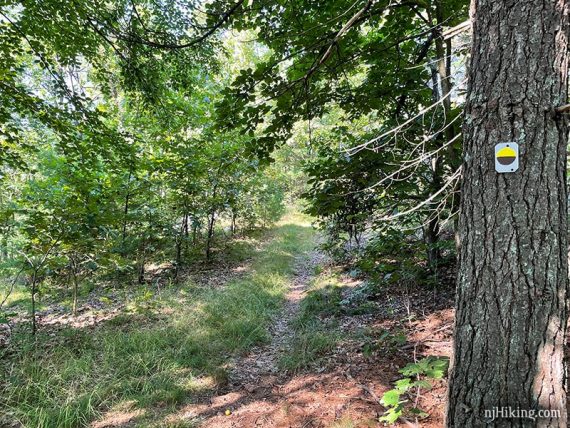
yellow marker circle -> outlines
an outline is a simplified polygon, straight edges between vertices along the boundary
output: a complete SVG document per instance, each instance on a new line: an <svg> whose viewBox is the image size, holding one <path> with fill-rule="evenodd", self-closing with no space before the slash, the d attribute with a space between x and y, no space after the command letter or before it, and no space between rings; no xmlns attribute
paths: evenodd
<svg viewBox="0 0 570 428"><path fill-rule="evenodd" d="M498 161L501 165L508 165L514 162L516 158L516 151L509 147L505 147L500 150L496 154Z"/></svg>

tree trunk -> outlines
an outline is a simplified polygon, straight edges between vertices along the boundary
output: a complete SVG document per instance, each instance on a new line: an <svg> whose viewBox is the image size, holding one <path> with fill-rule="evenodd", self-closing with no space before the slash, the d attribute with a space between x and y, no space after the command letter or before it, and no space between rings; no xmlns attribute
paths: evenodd
<svg viewBox="0 0 570 428"><path fill-rule="evenodd" d="M439 213L429 212L424 229L423 239L426 246L427 266L432 273L436 273L440 257L440 252L437 247L439 239L440 226ZM429 184L429 198L438 193L443 185L443 168L441 155L437 154L432 157L431 162L431 181ZM443 87L443 78L438 72L435 64L431 64L432 96L433 103L441 102L439 87L440 80ZM440 136L436 137L437 149L445 144L444 136ZM437 62L445 61L445 55L436 48L437 55L443 55L443 59L438 57ZM438 206L440 201L436 199L432 204L435 210L439 210ZM444 118L443 122L445 126L448 116L444 114Z"/></svg>
<svg viewBox="0 0 570 428"><path fill-rule="evenodd" d="M138 283L142 285L143 284L145 283L145 265L146 261L145 257L145 253L143 252L140 263L138 269L138 280L137 278Z"/></svg>
<svg viewBox="0 0 570 428"><path fill-rule="evenodd" d="M424 231L424 240L426 247L426 252L429 271L436 274L441 254L437 245L439 240L440 224L438 215L434 215L432 219L428 221Z"/></svg>
<svg viewBox="0 0 570 428"><path fill-rule="evenodd" d="M77 316L78 300L78 274L77 276L78 265L76 260L72 260L71 264L73 283L73 299L72 310L73 316Z"/></svg>
<svg viewBox="0 0 570 428"><path fill-rule="evenodd" d="M432 37L435 42L435 61L430 64L432 85L432 103L440 103L443 110L442 126L444 130L435 137L435 149L439 149L456 137L454 125L450 125L452 108L450 94L452 89L451 62L451 40L445 42L442 36L442 27L445 23L441 1L435 1L435 24L432 31ZM441 229L439 212L434 212L430 212L424 230L424 242L426 246L426 252L428 268L432 273L436 273L441 257L441 252L438 247L439 237ZM446 151L448 159L444 159L444 153L434 155L431 160L431 172L430 197L439 192L444 184L444 161L447 160L447 165L451 167L458 162L456 158L460 157L453 152L453 147L451 144ZM431 205L435 211L443 210L438 205L442 202L438 197ZM450 207L452 213L457 212L457 206ZM431 12L428 19L432 22Z"/></svg>
<svg viewBox="0 0 570 428"><path fill-rule="evenodd" d="M195 246L197 241L198 229L198 223L195 217L193 217L192 228L192 245Z"/></svg>
<svg viewBox="0 0 570 428"><path fill-rule="evenodd" d="M215 216L216 212L217 211L213 210L212 211L209 218L208 225L207 237L206 248L206 259L209 260L211 255L211 246L214 234Z"/></svg>
<svg viewBox="0 0 570 428"><path fill-rule="evenodd" d="M175 278L177 279L179 275L182 262L182 247L184 242L188 243L187 242L188 230L188 215L189 214L185 213L182 219L180 228L180 232L176 239L176 248L175 271Z"/></svg>
<svg viewBox="0 0 570 428"><path fill-rule="evenodd" d="M123 212L123 216L122 239L122 250L125 251L125 243L126 239L128 218L129 208L130 196L131 198L130 189L130 183L132 175L132 171L129 171L127 186L127 192L125 196L124 208Z"/></svg>
<svg viewBox="0 0 570 428"><path fill-rule="evenodd" d="M146 241L143 237L143 239L139 248L139 262L137 276L137 280L140 285L144 284L145 280L145 274L146 252Z"/></svg>
<svg viewBox="0 0 570 428"><path fill-rule="evenodd" d="M189 214L186 213L184 216L184 235L185 241L184 245L186 254L188 253L189 245Z"/></svg>
<svg viewBox="0 0 570 428"><path fill-rule="evenodd" d="M231 232L232 236L236 234L237 226L236 228L237 217L237 213L233 210L232 209L231 227Z"/></svg>
<svg viewBox="0 0 570 428"><path fill-rule="evenodd" d="M463 182L459 231L460 243L454 354L450 377L447 427L567 427L563 350L567 320L567 297L568 275L566 166L567 129L565 119L552 113L554 107L567 103L569 4L567 0L533 1L472 0L473 41L468 94L465 113ZM520 169L515 173L498 174L494 167L494 145L502 142L517 142L520 147ZM490 412L495 409L552 410L559 413L558 418L527 419L501 418Z"/></svg>
<svg viewBox="0 0 570 428"><path fill-rule="evenodd" d="M31 281L31 305L32 327L32 335L36 336L35 335L37 330L36 311L36 303L37 281L37 272L38 271L34 270Z"/></svg>
<svg viewBox="0 0 570 428"><path fill-rule="evenodd" d="M8 258L8 237L7 239L8 232L6 232L6 233L2 238L2 258L3 260L7 260Z"/></svg>

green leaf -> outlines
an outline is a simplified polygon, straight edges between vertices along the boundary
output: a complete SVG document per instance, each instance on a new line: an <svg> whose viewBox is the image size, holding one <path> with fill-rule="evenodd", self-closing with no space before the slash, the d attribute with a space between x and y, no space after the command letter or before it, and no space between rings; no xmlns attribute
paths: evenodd
<svg viewBox="0 0 570 428"><path fill-rule="evenodd" d="M400 407L396 408L392 408L386 411L379 419L380 422L385 422L389 424L394 424L402 414L402 409L403 408Z"/></svg>
<svg viewBox="0 0 570 428"><path fill-rule="evenodd" d="M395 389L402 393L407 392L411 387L415 385L416 384L412 384L412 380L409 378L404 378L395 382Z"/></svg>
<svg viewBox="0 0 570 428"><path fill-rule="evenodd" d="M413 384L414 387L418 387L426 389L431 389L432 386L430 382L426 380L417 380L419 381L415 381Z"/></svg>
<svg viewBox="0 0 570 428"><path fill-rule="evenodd" d="M401 392L400 392L396 390L392 389L383 394L383 395L380 401L383 405L392 407L397 406L400 402L400 400Z"/></svg>

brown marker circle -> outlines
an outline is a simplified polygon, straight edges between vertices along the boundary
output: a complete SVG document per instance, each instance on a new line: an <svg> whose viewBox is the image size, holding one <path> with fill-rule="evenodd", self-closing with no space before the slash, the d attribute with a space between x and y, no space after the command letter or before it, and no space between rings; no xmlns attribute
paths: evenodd
<svg viewBox="0 0 570 428"><path fill-rule="evenodd" d="M498 157L498 162L502 165L508 165L512 163L516 160L516 157Z"/></svg>

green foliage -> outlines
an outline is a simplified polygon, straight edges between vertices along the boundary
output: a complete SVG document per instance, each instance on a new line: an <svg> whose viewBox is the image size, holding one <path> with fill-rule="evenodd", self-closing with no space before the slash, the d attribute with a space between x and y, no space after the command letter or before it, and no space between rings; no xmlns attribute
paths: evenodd
<svg viewBox="0 0 570 428"><path fill-rule="evenodd" d="M175 88L192 86L196 68L213 70L217 62L210 41L206 40L191 50L174 49L163 53L157 47L181 43L180 36L191 37L197 30L191 14L181 12L178 7L166 6L145 0L105 2L98 0L83 0L66 3L54 0L8 1L3 2L0 14L0 71L2 86L0 93L0 141L1 145L0 162L15 167L26 166L25 152L34 148L26 135L27 130L40 124L56 137L58 146L68 154L80 158L89 153L107 153L112 148L125 143L125 134L110 124L105 108L97 105L96 99L103 93L109 95L120 85L128 91L142 94L146 101L156 102L163 97L168 86ZM101 83L95 91L87 89L81 71L89 66L93 71L92 79ZM46 83L39 88L34 88L34 80ZM129 150L123 145L122 150Z"/></svg>
<svg viewBox="0 0 570 428"><path fill-rule="evenodd" d="M442 379L446 372L448 365L448 360L443 358L427 357L417 363L409 364L399 371L405 376L413 376L424 375L431 379Z"/></svg>
<svg viewBox="0 0 570 428"><path fill-rule="evenodd" d="M415 281L424 279L427 274L425 266L421 263L425 257L421 241L414 230L399 230L394 227L386 227L373 238L369 242L365 250L361 252L355 264L364 272L377 283L381 283L389 285L408 280Z"/></svg>
<svg viewBox="0 0 570 428"><path fill-rule="evenodd" d="M309 2L297 0L275 7L247 8L244 2L214 1L189 5L176 2L78 0L64 5L54 0L5 1L0 12L0 118L0 222L2 258L26 267L26 277L59 286L71 278L80 282L85 277L148 281L147 265L169 263L175 280L188 262L203 253L212 260L222 235L271 224L282 216L288 195L305 196L307 210L327 233L326 249L343 261L349 261L371 242L371 251L360 260L372 266L376 244L397 236L385 228L382 218L409 210L438 191L457 166L460 143L444 147L448 132L458 133L460 105L434 109L429 120L433 135L426 137L425 118L413 114L438 96L431 64L444 59L436 41L440 41L442 26L454 25L466 18L467 2L462 0L396 5L383 0L368 5L342 34L337 34L356 7L349 1ZM452 215L456 206L442 195L398 223L398 229L417 228L432 218L434 209ZM430 271L435 269L440 252L437 223L432 239L422 238ZM382 138L374 150L360 150L362 144L407 119L410 124L395 138ZM440 154L417 164L409 174L398 172L420 148Z"/></svg>
<svg viewBox="0 0 570 428"><path fill-rule="evenodd" d="M414 407L407 409L405 405L408 401L405 397L414 395L418 393L420 389L429 389L433 386L429 380L437 380L443 378L447 370L449 362L447 358L431 357L426 357L416 363L412 363L407 365L398 372L405 376L394 383L394 388L384 393L381 399L381 404L388 409L379 420L388 424L394 424L403 414L406 411L417 418L424 418L428 416L427 413Z"/></svg>
<svg viewBox="0 0 570 428"><path fill-rule="evenodd" d="M453 195L457 185L456 171L461 163L461 98L453 92L447 101L445 92L457 84L457 93L463 89L453 73L455 61L465 56L465 49L442 38L443 27L454 26L467 19L468 0L452 0L397 4L381 1L356 5L349 1L311 2L296 0L274 7L239 11L232 23L235 29L257 31L259 42L268 48L266 55L252 67L242 70L226 90L217 110L221 125L229 129L239 128L255 136L248 143L249 151L268 163L274 150L292 140L307 142L313 156L304 164L309 186L304 193L308 211L327 234L326 249L341 262L350 262L355 249L363 247L372 235L384 239L385 220L394 217L399 228L424 229L421 239L428 270L435 272L440 261L437 243L442 231L442 220L456 215L458 199Z"/></svg>
<svg viewBox="0 0 570 428"><path fill-rule="evenodd" d="M204 381L210 379L212 389L217 381L223 381L228 358L266 340L268 326L282 303L296 256L312 248L313 232L301 218L290 218L273 232L273 237L261 253L255 255L250 274L218 288L197 288L191 282L152 298L144 288L134 300L133 309L144 305L145 311L132 311L119 315L100 327L92 330L68 328L56 333L40 332L34 340L26 335L18 335L16 351L2 368L1 381L6 387L0 401L0 413L31 427L70 427L86 425L103 411L117 404L134 401L134 408L154 408L158 415L146 414L147 418L136 422L151 427L155 416L160 420L161 412L173 411L177 404L188 402L194 395L203 393ZM167 308L173 312L167 318L161 314Z"/></svg>
<svg viewBox="0 0 570 428"><path fill-rule="evenodd" d="M157 45L176 44L196 30L192 16L178 14L180 5L160 5L143 1L129 1L102 5L97 1L85 0L60 8L53 2L28 2L24 8L14 1L2 9L0 46L13 52L0 66L10 76L1 83L18 93L35 94L33 110L27 98L16 98L8 89L0 94L12 100L3 104L10 119L0 126L0 143L7 145L0 150L0 232L0 259L24 268L27 282L34 278L38 287L49 284L54 290L91 277L93 284L101 280L148 281L147 265L170 263L172 276L176 279L185 265L223 245L221 237L258 227L269 226L284 215L289 177L246 156L246 146L252 137L242 132L216 129L214 107L225 85L246 65L256 60L256 54L229 36L217 44L209 40L195 50L173 50L166 53ZM39 27L36 20L53 12L49 25ZM240 65L227 62L228 57L244 55ZM125 28L124 17L135 13L131 28ZM86 27L83 32L72 31L74 24ZM46 103L46 112L35 111Z"/></svg>
<svg viewBox="0 0 570 428"><path fill-rule="evenodd" d="M380 329L364 333L365 342L362 349L362 352L365 357L369 357L378 352L388 355L392 354L402 347L406 343L407 339L405 333L400 330L395 330L393 331Z"/></svg>
<svg viewBox="0 0 570 428"><path fill-rule="evenodd" d="M23 275L7 305L14 306L26 296L36 310L42 297L50 295L67 305L83 291L108 282L129 289L134 281L144 284L162 268L171 284L183 279L185 265L205 259L214 264L226 242L252 229L270 226L284 215L287 202L303 195L306 210L326 233L325 249L343 262L350 262L378 283L429 282L445 258L454 256L449 241L442 241L443 218L455 215L454 184L443 193L460 164L460 87L455 89L450 106L443 103L444 82L454 82L452 76L437 75L465 52L444 44L442 29L467 19L467 0L451 0L396 3L386 0L356 4L350 0L265 2L254 8L244 1L171 2L142 0L7 1L0 8L0 265ZM293 254L305 244L305 230L282 227L279 248L258 272L221 290L190 290L189 310L178 308L175 321L163 321L149 287L135 288L131 314L110 321L111 329L91 335L68 331L72 351L59 346L45 357L30 345L20 356L23 366L12 368L8 401L20 418L35 426L84 426L107 401L135 398L141 403L179 403L187 391L176 372L180 367L218 377L224 356L265 340L264 328L280 302ZM367 311L366 303L347 309L338 282L322 275L301 305L290 352L282 364L293 371L309 366L338 343L333 319L342 311ZM133 333L128 327L147 318L157 322ZM421 367L409 376L435 376L436 368ZM415 114L438 100L428 116ZM250 246L230 256L244 259ZM37 342L48 347L50 339L42 336ZM104 356L93 348L100 341ZM386 132L405 122L397 133Z"/></svg>

